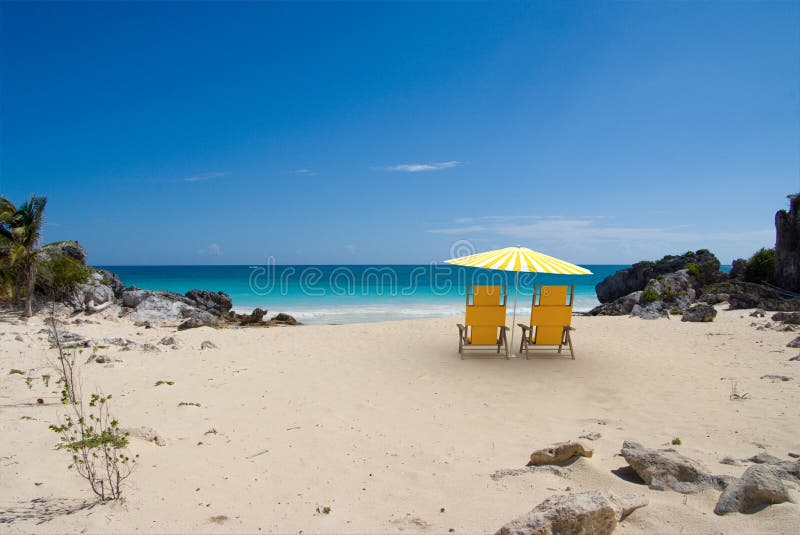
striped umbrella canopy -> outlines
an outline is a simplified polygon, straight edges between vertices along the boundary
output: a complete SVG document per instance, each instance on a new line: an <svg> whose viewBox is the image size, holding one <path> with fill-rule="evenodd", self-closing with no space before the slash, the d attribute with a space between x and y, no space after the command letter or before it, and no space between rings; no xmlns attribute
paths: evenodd
<svg viewBox="0 0 800 535"><path fill-rule="evenodd" d="M511 344L513 351L514 343L514 329L516 314L516 305L518 288L519 272L530 272L569 275L592 275L591 271L582 267L521 246L514 246L447 260L444 263L463 266L516 272Z"/></svg>
<svg viewBox="0 0 800 535"><path fill-rule="evenodd" d="M571 275L584 275L593 274L589 270L571 263L519 246L515 246L471 255L448 260L444 263L465 266L519 272L532 272Z"/></svg>

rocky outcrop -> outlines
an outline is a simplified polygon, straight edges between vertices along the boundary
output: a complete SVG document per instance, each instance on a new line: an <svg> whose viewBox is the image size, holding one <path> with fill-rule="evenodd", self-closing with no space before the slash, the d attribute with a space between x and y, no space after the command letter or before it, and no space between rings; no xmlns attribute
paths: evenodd
<svg viewBox="0 0 800 535"><path fill-rule="evenodd" d="M86 264L87 256L86 250L76 241L68 240L66 241L56 242L48 244L42 246L40 255L43 261L56 256L63 256L76 261L81 264Z"/></svg>
<svg viewBox="0 0 800 535"><path fill-rule="evenodd" d="M747 262L745 259L740 258L732 261L732 267L728 275L729 279L736 280L741 280L744 276L746 270Z"/></svg>
<svg viewBox="0 0 800 535"><path fill-rule="evenodd" d="M732 483L724 490L715 507L714 512L719 515L735 512L748 513L756 512L770 505L791 501L789 492L782 480L800 481L800 462L781 461L773 464L757 464L749 467L740 478Z"/></svg>
<svg viewBox="0 0 800 535"><path fill-rule="evenodd" d="M272 325L288 325L293 326L298 325L302 325L302 323L298 322L294 317L288 314L283 313L279 313L271 318L267 324Z"/></svg>
<svg viewBox="0 0 800 535"><path fill-rule="evenodd" d="M494 535L561 535L580 534L609 535L616 529L618 523L637 509L649 505L645 496L634 496L618 497L597 491L590 491L566 495L556 495L549 497L525 515L502 526Z"/></svg>
<svg viewBox="0 0 800 535"><path fill-rule="evenodd" d="M658 490L670 489L677 492L687 494L699 492L707 488L723 488L725 484L722 478L710 474L706 468L699 463L682 455L673 449L657 449L645 448L636 442L625 441L621 453L630 466L636 473L651 489Z"/></svg>
<svg viewBox="0 0 800 535"><path fill-rule="evenodd" d="M589 315L606 315L613 316L630 315L635 305L639 304L642 293L642 291L636 291L619 298L611 302L602 304L589 311Z"/></svg>
<svg viewBox="0 0 800 535"><path fill-rule="evenodd" d="M774 321L779 321L785 323L785 324L800 325L800 312L779 312L772 315L771 319Z"/></svg>
<svg viewBox="0 0 800 535"><path fill-rule="evenodd" d="M712 253L704 249L695 252L691 252L678 256L666 256L655 262L646 261L638 262L629 268L621 270L600 282L596 287L597 299L602 303L608 303L636 291L643 290L650 280L662 275L670 274L683 269L688 269L699 278L713 278L718 277L720 263Z"/></svg>
<svg viewBox="0 0 800 535"><path fill-rule="evenodd" d="M223 292L215 292L193 289L186 292L185 297L194 302L194 306L217 316L224 317L228 315L232 307L232 301L229 295Z"/></svg>
<svg viewBox="0 0 800 535"><path fill-rule="evenodd" d="M202 326L219 326L221 318L225 318L230 310L231 302L230 297L221 291L216 293L198 290L192 290L183 295L168 291L152 290L142 290L131 286L122 293L122 301L124 306L133 309L129 317L136 321L144 321L162 323L181 321L180 330Z"/></svg>
<svg viewBox="0 0 800 535"><path fill-rule="evenodd" d="M528 466L559 465L567 462L579 456L590 458L593 456L593 450L578 442L561 442L542 449L536 450L531 454Z"/></svg>
<svg viewBox="0 0 800 535"><path fill-rule="evenodd" d="M790 202L789 211L783 210L778 211L775 216L776 237L775 256L775 282L780 287L793 292L800 292L800 194L789 196Z"/></svg>
<svg viewBox="0 0 800 535"><path fill-rule="evenodd" d="M687 322L712 322L717 314L717 310L712 306L707 304L699 303L688 308L682 316L682 321Z"/></svg>
<svg viewBox="0 0 800 535"><path fill-rule="evenodd" d="M727 281L715 284L706 288L707 294L727 293L730 309L738 309L759 308L774 311L800 311L800 299L775 288L760 284L746 282L738 281ZM705 293L699 298L704 298Z"/></svg>

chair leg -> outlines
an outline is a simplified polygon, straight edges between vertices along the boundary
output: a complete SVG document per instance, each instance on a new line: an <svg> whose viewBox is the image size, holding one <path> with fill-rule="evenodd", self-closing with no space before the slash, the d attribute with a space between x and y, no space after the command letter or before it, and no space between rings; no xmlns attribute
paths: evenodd
<svg viewBox="0 0 800 535"><path fill-rule="evenodd" d="M567 341L570 351L572 360L575 360L575 356L571 339L569 332L567 332L566 339L567 337Z"/></svg>

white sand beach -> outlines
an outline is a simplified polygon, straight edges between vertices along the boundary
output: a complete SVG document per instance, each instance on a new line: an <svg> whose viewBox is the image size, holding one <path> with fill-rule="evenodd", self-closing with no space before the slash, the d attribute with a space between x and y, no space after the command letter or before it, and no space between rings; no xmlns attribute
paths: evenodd
<svg viewBox="0 0 800 535"><path fill-rule="evenodd" d="M113 393L113 412L125 427L151 426L167 441L164 447L132 437L129 450L140 455L138 469L128 481L123 503L80 508L94 499L83 481L67 468L67 453L53 449L58 437L47 428L64 412L56 389L35 381L30 390L20 375L7 375L14 367L38 378L55 358L39 318L0 325L0 533L53 532L446 533L491 533L553 494L587 490L608 490L621 494L645 494L651 502L621 523L616 533L793 533L800 527L800 507L795 503L776 504L754 514L714 515L717 489L691 495L649 489L611 473L627 464L618 454L624 439L634 440L648 447L666 447L679 436L678 451L705 464L713 474L741 475L746 467L718 463L726 454L742 460L764 450L787 460L787 452L800 452L800 362L789 361L799 350L785 347L797 334L753 327L768 321L721 307L714 323L683 323L676 319L649 321L624 317L575 317L576 358L549 356L503 359L473 357L458 359L456 318L342 325L217 330L205 327L177 333L169 327L143 329L123 319L105 319L96 324L67 325L64 329L91 338L124 336L140 345L129 352L114 346L99 351L118 361L108 364L80 363L84 392ZM525 466L532 450L595 432L594 457L578 459L564 478L542 472L492 479L494 471ZM161 352L143 352L139 347L172 333L183 345L178 350L159 345ZM732 380L748 399L731 401ZM787 375L789 381L762 379L767 374ZM199 350L205 339L219 348ZM174 381L173 385L154 386L158 380Z"/></svg>

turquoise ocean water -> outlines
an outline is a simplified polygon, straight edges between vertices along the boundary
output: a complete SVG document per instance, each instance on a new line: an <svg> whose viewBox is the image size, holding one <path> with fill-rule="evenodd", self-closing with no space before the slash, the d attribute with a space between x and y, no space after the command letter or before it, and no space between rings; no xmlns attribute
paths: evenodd
<svg viewBox="0 0 800 535"><path fill-rule="evenodd" d="M184 293L192 288L227 292L231 297L236 311L245 312L257 307L267 309L270 314L285 312L308 324L371 322L404 319L457 316L464 313L465 285L470 284L509 284L509 314L514 300L514 273L437 264L422 265L350 265L330 266L273 265L255 266L240 265L220 266L101 266L118 274L127 287L132 285L145 289L158 289ZM574 276L520 273L516 315L523 317L530 312L531 291L534 284L576 284L575 311L586 311L598 304L594 288L597 283L627 265L585 265L594 275Z"/></svg>

